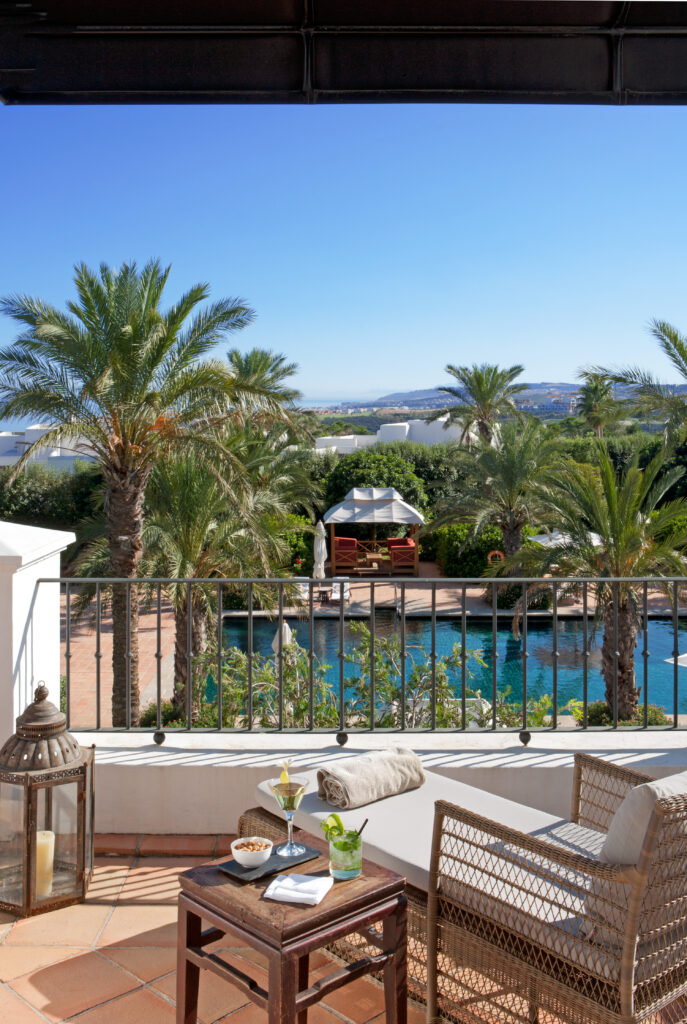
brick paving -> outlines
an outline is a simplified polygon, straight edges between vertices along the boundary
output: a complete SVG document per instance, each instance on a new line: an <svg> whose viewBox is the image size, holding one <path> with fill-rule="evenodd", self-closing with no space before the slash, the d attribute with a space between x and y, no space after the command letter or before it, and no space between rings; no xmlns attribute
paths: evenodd
<svg viewBox="0 0 687 1024"><path fill-rule="evenodd" d="M110 856L97 855L95 871L86 903L17 922L8 915L0 915L0 1015L10 1024L27 1024L72 1022L80 1024L175 1024L176 907L179 872L216 854L222 855L232 837L156 836L97 836L96 850L112 850ZM324 1000L308 1014L309 1024L384 1024L383 989L373 981L362 978ZM264 1024L266 1015L230 984L206 971L201 972L198 1024ZM226 937L209 947L265 984L265 971L260 955ZM324 953L311 957L313 979L331 970L331 963ZM409 1003L409 1024L421 1024L426 1019L423 1007ZM172 849L194 851L196 855L169 854Z"/></svg>

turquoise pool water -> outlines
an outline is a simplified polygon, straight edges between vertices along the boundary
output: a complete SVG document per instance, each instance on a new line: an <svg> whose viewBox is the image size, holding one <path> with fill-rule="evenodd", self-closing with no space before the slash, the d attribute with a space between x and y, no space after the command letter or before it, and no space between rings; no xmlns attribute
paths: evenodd
<svg viewBox="0 0 687 1024"><path fill-rule="evenodd" d="M673 713L673 664L664 661L673 655L673 628L671 620L651 620L648 629L648 702L663 706L669 715ZM560 620L558 628L558 707L572 698L583 699L583 623L578 620ZM528 630L527 694L534 698L553 692L552 624L530 621ZM510 687L512 700L522 699L523 679L522 639L514 639L509 624L505 622L498 629L496 638L498 690ZM467 621L467 649L479 649L485 663L484 667L471 663L473 677L467 684L489 698L492 692L492 662L494 650L491 621ZM339 680L339 619L315 618L313 651L320 661L329 664L327 678L338 694ZM601 674L600 630L591 644L588 673L588 696L590 701L603 698L604 686ZM436 625L436 652L439 657L448 655L461 638L460 620L438 619ZM408 648L424 647L428 656L431 651L431 620L414 618L406 620L406 644ZM255 618L253 624L253 650L265 656L273 656L272 645L277 629L275 621ZM247 650L247 624L245 619L226 619L224 629L224 644ZM400 635L400 621L393 611L381 610L375 614L377 636ZM687 713L687 667L678 667L678 713ZM286 619L300 645L309 649L309 626L307 621ZM640 634L636 655L637 685L643 688L643 639ZM687 622L679 622L678 645L680 653L687 651ZM357 641L346 619L344 631L344 648L349 651ZM345 663L345 679L356 674L355 666ZM454 680L455 692L460 693L460 674Z"/></svg>

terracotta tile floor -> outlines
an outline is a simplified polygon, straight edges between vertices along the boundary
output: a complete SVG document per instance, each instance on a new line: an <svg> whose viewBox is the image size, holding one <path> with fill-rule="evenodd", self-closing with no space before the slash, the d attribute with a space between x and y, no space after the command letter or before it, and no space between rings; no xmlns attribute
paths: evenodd
<svg viewBox="0 0 687 1024"><path fill-rule="evenodd" d="M177 877L180 872L226 848L230 837L211 837L202 848L202 856L187 838L134 836L98 837L95 872L86 903L20 922L0 913L0 1019L7 1024L32 1024L69 1021L80 1024L174 1024ZM309 1024L384 1024L383 990L373 981L362 978L336 993L308 1012ZM198 1024L263 1024L267 1015L249 1002L237 989L208 972L201 972ZM261 956L224 938L215 947L223 956L257 977L264 973ZM327 973L328 957L319 953L312 957L312 974ZM426 1020L423 1007L409 1005L409 1024L421 1024Z"/></svg>

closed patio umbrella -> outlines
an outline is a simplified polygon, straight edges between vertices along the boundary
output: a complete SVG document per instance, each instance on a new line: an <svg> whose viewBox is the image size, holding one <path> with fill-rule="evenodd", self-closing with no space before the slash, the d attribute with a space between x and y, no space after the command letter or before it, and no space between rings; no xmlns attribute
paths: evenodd
<svg viewBox="0 0 687 1024"><path fill-rule="evenodd" d="M321 520L317 524L315 532L314 551L313 579L320 580L325 578L325 564L327 557L327 549L325 528Z"/></svg>
<svg viewBox="0 0 687 1024"><path fill-rule="evenodd" d="M281 628L281 633L282 649L292 642L293 637L291 629L287 622L283 622ZM279 653L280 631L278 628L271 645L275 654Z"/></svg>

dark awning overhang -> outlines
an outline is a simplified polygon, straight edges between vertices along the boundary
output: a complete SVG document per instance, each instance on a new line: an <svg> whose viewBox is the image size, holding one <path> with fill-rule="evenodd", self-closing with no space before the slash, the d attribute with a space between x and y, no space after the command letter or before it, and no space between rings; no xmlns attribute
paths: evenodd
<svg viewBox="0 0 687 1024"><path fill-rule="evenodd" d="M7 103L190 103L490 102L632 104L679 104L687 102L687 3L653 2L619 3L583 2L525 2L518 0L194 0L46 0L42 3L0 2L0 97Z"/></svg>

